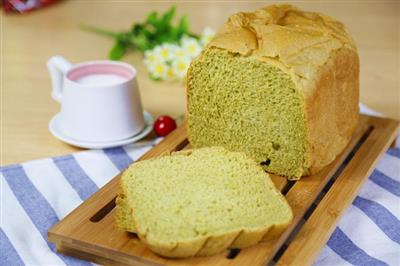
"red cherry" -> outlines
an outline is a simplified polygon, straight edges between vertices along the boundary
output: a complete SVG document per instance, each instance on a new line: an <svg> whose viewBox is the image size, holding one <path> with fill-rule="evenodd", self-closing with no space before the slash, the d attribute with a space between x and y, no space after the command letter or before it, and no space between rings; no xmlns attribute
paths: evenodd
<svg viewBox="0 0 400 266"><path fill-rule="evenodd" d="M158 136L165 136L169 134L171 132L176 129L177 126L175 120L169 116L160 116L155 122L153 126L153 129Z"/></svg>

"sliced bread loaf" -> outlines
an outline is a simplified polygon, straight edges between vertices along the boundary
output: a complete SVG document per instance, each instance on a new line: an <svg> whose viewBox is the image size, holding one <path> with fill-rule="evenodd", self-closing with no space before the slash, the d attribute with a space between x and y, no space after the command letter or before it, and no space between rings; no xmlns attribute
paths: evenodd
<svg viewBox="0 0 400 266"><path fill-rule="evenodd" d="M183 257L211 255L223 251L230 247L244 248L257 243L262 240L278 234L288 226L292 219L292 211L285 199L275 187L269 177L258 164L241 152L231 152L219 147L210 147L173 153L173 154L136 163L132 165L122 174L121 183L121 193L117 200L117 222L122 229L137 233L138 237L153 251L163 256L170 257Z"/></svg>
<svg viewBox="0 0 400 266"><path fill-rule="evenodd" d="M245 152L263 166L264 170L298 180L301 176L315 173L333 161L349 142L358 120L359 76L359 61L356 46L342 23L322 14L302 11L290 5L275 5L248 13L242 12L232 15L197 59L192 62L187 75L188 136L192 146L196 148L208 146L223 146L229 150Z"/></svg>

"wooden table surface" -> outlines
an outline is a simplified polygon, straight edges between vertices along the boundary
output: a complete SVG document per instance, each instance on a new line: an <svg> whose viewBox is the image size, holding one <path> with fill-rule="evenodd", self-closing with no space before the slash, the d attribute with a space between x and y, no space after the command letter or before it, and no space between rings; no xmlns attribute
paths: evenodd
<svg viewBox="0 0 400 266"><path fill-rule="evenodd" d="M61 108L50 96L50 79L46 67L46 62L52 55L62 55L74 63L87 60L106 59L112 40L79 30L79 24L83 23L116 30L128 29L134 21L141 21L149 11L156 10L163 11L170 6L172 2L124 1L66 0L52 6L24 15L9 15L1 14L1 72L1 165L71 153L79 150L54 138L48 131L48 122ZM361 60L361 101L388 116L400 119L400 1L394 1L335 1L302 1L294 3L302 8L326 13L344 22L355 39L357 43ZM128 54L123 60L134 65L138 70L138 79L144 107L155 116L167 114L177 117L185 112L185 92L183 84L168 82L153 82L148 79L140 54ZM200 32L206 25L217 29L230 14L239 11L250 11L268 4L268 1L249 2L239 1L188 1L177 4L177 14L188 14L193 32Z"/></svg>

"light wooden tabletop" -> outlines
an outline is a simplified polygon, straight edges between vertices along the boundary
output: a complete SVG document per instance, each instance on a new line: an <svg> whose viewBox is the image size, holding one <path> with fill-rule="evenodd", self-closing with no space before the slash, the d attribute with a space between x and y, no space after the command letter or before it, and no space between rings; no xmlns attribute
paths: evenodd
<svg viewBox="0 0 400 266"><path fill-rule="evenodd" d="M71 153L79 150L54 138L48 131L48 122L61 108L50 96L50 79L46 67L46 62L52 55L62 55L74 63L87 60L106 59L112 40L79 30L79 24L84 23L114 30L129 29L134 21L141 21L149 11L156 10L163 11L170 6L171 2L130 1L70 0L24 15L1 15L1 59L1 165ZM357 43L361 60L361 101L388 116L400 119L400 66L399 61L400 33L400 1L367 1L327 1L302 1L293 3L304 9L323 12L344 22L355 39ZM134 65L138 70L138 79L144 107L155 116L166 114L176 117L185 112L185 92L183 84L168 82L155 82L148 79L140 54L128 54L123 60ZM188 14L193 32L199 32L207 26L217 29L230 14L239 11L250 11L268 4L268 1L251 2L247 1L190 1L178 3L177 8L178 14Z"/></svg>

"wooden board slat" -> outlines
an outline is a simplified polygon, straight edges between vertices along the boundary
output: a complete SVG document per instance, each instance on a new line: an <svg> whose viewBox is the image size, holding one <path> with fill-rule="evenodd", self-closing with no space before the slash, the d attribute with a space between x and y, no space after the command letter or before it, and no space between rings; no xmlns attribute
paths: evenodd
<svg viewBox="0 0 400 266"><path fill-rule="evenodd" d="M310 264L319 250L325 243L340 217L325 212L329 210L341 214L367 176L380 156L394 139L399 123L394 120L361 116L360 122L350 143L334 162L317 174L294 182L287 182L285 178L275 175L270 175L276 186L285 193L286 197L294 212L294 221L282 235L274 239L243 250L238 253L231 259L227 258L229 251L209 257L182 259L171 259L163 258L153 253L143 245L135 235L118 230L114 220L114 200L118 191L118 184L119 176L116 177L56 225L49 232L49 240L55 243L59 251L68 254L103 264L134 265L263 265L276 257L277 252L282 253L284 247L288 246L277 262L283 265L297 265ZM139 160L143 160L168 152L190 148L186 136L185 124L173 132ZM310 219L303 225L303 217L314 203L321 200ZM338 178L326 196L321 199L321 193L332 177ZM340 203L334 209L326 207L335 200ZM335 190L341 190L348 192L347 198L340 194L335 194ZM324 222L324 226L315 231L320 220ZM300 261L296 255L300 253L307 257ZM369 160L362 160L363 156L368 156ZM354 147L361 147L357 152ZM309 243L305 251L305 243ZM359 178L353 178L353 173ZM346 189L341 188L346 185Z"/></svg>
<svg viewBox="0 0 400 266"><path fill-rule="evenodd" d="M351 160L346 166L319 203L296 236L290 243L288 248L278 262L278 265L311 265L318 254L321 248L325 245L336 226L336 223L344 213L356 196L358 191L364 182L372 172L378 160L390 145L395 137L398 129L398 122L387 119L384 120L370 117L367 123L374 126L370 134L356 152ZM306 184L298 191L303 191L308 188Z"/></svg>

